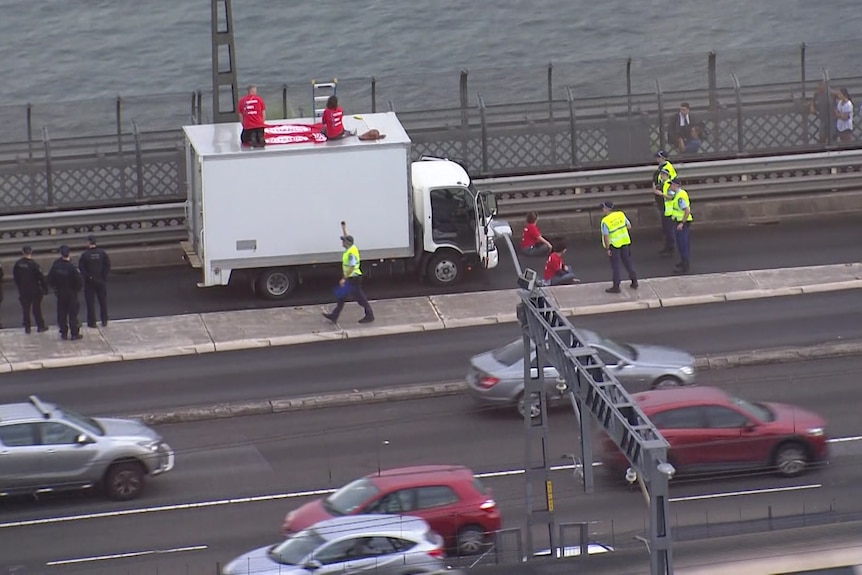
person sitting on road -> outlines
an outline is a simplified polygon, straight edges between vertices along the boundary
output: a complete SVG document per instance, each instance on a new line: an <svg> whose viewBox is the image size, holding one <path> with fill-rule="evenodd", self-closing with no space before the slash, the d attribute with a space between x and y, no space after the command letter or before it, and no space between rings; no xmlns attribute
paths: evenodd
<svg viewBox="0 0 862 575"><path fill-rule="evenodd" d="M543 278L545 285L555 286L576 283L580 281L574 275L572 269L563 262L563 257L567 249L567 245L564 240L557 240L552 243L551 252L548 257L545 265Z"/></svg>
<svg viewBox="0 0 862 575"><path fill-rule="evenodd" d="M552 243L542 236L537 225L538 215L536 211L532 211L527 214L525 227L523 229L520 250L523 255L528 256L547 256L550 252Z"/></svg>

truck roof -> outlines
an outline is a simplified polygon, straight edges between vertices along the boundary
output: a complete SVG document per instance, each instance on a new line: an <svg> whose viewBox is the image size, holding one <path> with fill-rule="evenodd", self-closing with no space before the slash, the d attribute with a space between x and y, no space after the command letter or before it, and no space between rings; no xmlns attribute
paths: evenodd
<svg viewBox="0 0 862 575"><path fill-rule="evenodd" d="M411 144L410 139L394 112L343 116L344 129L361 134L371 129L377 129L381 134L385 134L386 138L378 141L361 141L355 136L349 136L342 139L320 143L299 143L279 145L270 145L263 149L246 150L241 148L240 143L241 124L237 122L218 124L203 124L182 126L186 137L199 157L207 157L230 156L240 154L282 154L318 148L352 148L365 146L398 145ZM285 120L267 120L267 124L310 124L319 123L320 119L308 118L298 118Z"/></svg>

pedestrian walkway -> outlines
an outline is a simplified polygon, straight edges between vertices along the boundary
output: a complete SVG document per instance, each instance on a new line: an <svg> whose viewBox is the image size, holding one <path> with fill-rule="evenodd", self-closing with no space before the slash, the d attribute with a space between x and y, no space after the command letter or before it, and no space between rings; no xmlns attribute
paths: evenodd
<svg viewBox="0 0 862 575"><path fill-rule="evenodd" d="M319 305L117 320L103 328L85 329L83 341L60 341L56 328L40 334L25 334L22 328L0 330L0 372L18 371L258 348L475 326L516 321L517 290L507 290L374 301L376 323L363 325L357 323L363 312L359 306L350 303L335 326L321 316L327 307ZM644 279L637 291L624 286L621 294L604 293L609 283L594 283L546 288L561 310L572 316L721 302L862 288L862 263Z"/></svg>

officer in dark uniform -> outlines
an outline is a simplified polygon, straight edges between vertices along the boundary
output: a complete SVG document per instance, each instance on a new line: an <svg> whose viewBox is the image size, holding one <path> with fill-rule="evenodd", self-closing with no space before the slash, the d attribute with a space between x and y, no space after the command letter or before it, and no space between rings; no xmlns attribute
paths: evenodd
<svg viewBox="0 0 862 575"><path fill-rule="evenodd" d="M78 321L78 309L79 305L78 294L84 285L78 268L70 260L70 248L64 244L60 249L60 258L53 263L47 278L48 284L54 289L57 299L58 322L62 339L78 340L83 338L80 332L80 325Z"/></svg>
<svg viewBox="0 0 862 575"><path fill-rule="evenodd" d="M84 293L87 315L87 323L89 327L96 328L95 300L98 299L101 324L106 327L108 318L106 284L111 265L109 257L103 249L97 247L95 237L91 235L88 239L88 247L82 254L79 260L79 268L84 281Z"/></svg>
<svg viewBox="0 0 862 575"><path fill-rule="evenodd" d="M38 332L48 331L42 312L41 306L43 295L48 294L48 286L45 278L38 263L32 260L32 248L25 245L22 249L22 256L13 266L13 277L18 291L23 313L23 323L26 333L31 333L31 311L37 327Z"/></svg>

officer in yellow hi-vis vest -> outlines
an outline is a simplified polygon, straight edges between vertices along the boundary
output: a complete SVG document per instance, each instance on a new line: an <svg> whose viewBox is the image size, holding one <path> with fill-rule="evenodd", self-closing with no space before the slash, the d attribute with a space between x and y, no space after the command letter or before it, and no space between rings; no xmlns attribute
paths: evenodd
<svg viewBox="0 0 862 575"><path fill-rule="evenodd" d="M354 295L356 302L364 309L365 315L358 323L370 323L374 321L374 316L373 312L362 287L362 273L360 267L360 257L359 250L355 245L353 236L347 233L346 222L341 221L342 233L341 239L344 250L342 257L342 277L339 282L339 287L336 291L337 297L337 305L331 313L324 313L323 316L334 323L336 323L348 297Z"/></svg>
<svg viewBox="0 0 862 575"><path fill-rule="evenodd" d="M675 238L672 211L673 199L669 189L670 181L678 176L674 167L668 159L667 153L663 150L659 150L656 154L656 159L659 166L654 175L654 191L656 203L661 217L664 246L659 254L663 256L671 256L674 251Z"/></svg>
<svg viewBox="0 0 862 575"><path fill-rule="evenodd" d="M638 282L636 273L631 261L631 239L630 235L631 223L621 210L615 210L613 202L607 201L601 205L604 215L601 221L602 244L611 262L613 277L613 285L605 291L609 293L620 293L621 272L620 263L625 267L631 281L631 288L638 289Z"/></svg>
<svg viewBox="0 0 862 575"><path fill-rule="evenodd" d="M674 269L674 273L679 274L687 273L690 268L690 227L693 219L689 197L687 191L681 187L680 182L676 177L670 181L670 190L673 194L673 210L672 217L674 221L675 229L675 237L678 251L680 256L680 260L676 265Z"/></svg>

